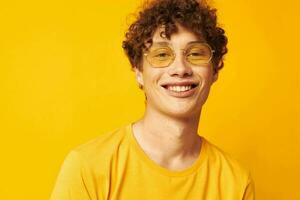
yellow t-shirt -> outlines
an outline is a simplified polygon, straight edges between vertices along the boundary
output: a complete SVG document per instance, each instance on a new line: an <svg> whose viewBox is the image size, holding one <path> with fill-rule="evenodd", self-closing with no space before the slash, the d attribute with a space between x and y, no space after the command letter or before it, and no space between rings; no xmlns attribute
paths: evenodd
<svg viewBox="0 0 300 200"><path fill-rule="evenodd" d="M246 170L236 161L202 137L202 146L200 154L197 160L188 168L182 171L171 171L158 165L145 154L137 142L132 132L132 124L120 129L101 135L95 139L72 150L66 158L60 172L50 200L161 200L254 200L254 189L252 180L248 171Z"/></svg>

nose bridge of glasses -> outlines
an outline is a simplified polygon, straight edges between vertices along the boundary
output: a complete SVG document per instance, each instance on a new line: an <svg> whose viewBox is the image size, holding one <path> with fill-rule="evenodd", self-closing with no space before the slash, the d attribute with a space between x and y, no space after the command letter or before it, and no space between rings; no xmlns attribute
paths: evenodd
<svg viewBox="0 0 300 200"><path fill-rule="evenodd" d="M177 50L179 51L175 52L174 48L173 51L174 57L173 62L177 62L181 64L181 66L187 66L189 64L186 58L186 51L188 50L184 49L179 49Z"/></svg>
<svg viewBox="0 0 300 200"><path fill-rule="evenodd" d="M183 49L178 49L176 52L173 48L173 55L174 57L172 63L170 63L170 73L173 74L182 75L191 74L191 67L187 61L186 58L185 51L187 50Z"/></svg>

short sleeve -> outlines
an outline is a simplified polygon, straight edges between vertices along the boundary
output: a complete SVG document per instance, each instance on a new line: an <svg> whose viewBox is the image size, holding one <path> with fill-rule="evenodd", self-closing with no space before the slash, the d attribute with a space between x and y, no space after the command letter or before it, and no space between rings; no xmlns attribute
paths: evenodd
<svg viewBox="0 0 300 200"><path fill-rule="evenodd" d="M249 175L248 180L248 182L244 192L243 199L244 200L255 200L255 192L254 183L252 178L251 175Z"/></svg>
<svg viewBox="0 0 300 200"><path fill-rule="evenodd" d="M50 200L92 200L91 195L88 190L87 185L87 179L85 176L83 164L77 152L73 151L71 151L66 157L60 171L58 176L56 182L54 189L50 198Z"/></svg>

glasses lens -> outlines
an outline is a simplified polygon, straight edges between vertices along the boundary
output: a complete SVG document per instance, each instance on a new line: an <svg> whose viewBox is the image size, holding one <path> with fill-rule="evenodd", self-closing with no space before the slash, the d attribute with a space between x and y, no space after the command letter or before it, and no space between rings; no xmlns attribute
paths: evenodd
<svg viewBox="0 0 300 200"><path fill-rule="evenodd" d="M148 62L154 67L165 67L169 65L173 60L174 59L174 55L172 51L173 50L168 47L156 47L158 48L154 48L150 49L149 54L148 52L147 58Z"/></svg>
<svg viewBox="0 0 300 200"><path fill-rule="evenodd" d="M194 65L196 65L207 64L210 60L212 56L212 51L210 47L208 45L204 44L194 44L189 48L187 49L186 53L186 57L187 61Z"/></svg>

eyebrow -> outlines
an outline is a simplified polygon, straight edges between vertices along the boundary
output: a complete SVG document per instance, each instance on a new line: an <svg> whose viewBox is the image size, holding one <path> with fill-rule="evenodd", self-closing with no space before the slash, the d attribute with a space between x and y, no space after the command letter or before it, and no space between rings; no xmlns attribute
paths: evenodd
<svg viewBox="0 0 300 200"><path fill-rule="evenodd" d="M150 46L166 46L171 44L168 42L152 42L152 45Z"/></svg>
<svg viewBox="0 0 300 200"><path fill-rule="evenodd" d="M154 42L153 41L152 46L162 46L171 45L171 43L169 42L164 41L160 42ZM186 46L191 44L198 43L203 43L206 41L202 40L198 40L196 41L192 41L186 44Z"/></svg>

